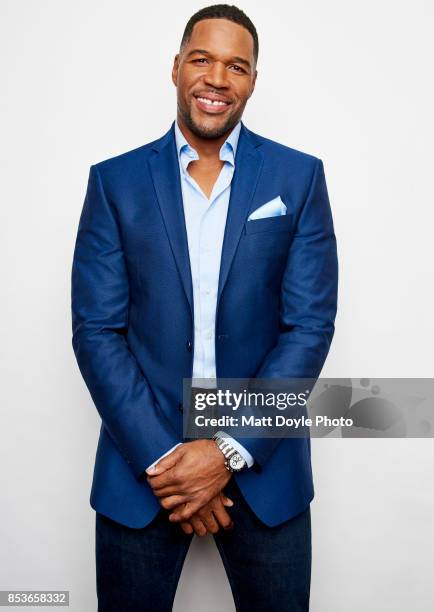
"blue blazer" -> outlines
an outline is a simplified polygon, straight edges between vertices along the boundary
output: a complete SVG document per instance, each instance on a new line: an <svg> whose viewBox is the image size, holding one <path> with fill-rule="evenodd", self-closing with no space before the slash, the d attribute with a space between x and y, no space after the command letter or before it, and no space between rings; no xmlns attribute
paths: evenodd
<svg viewBox="0 0 434 612"><path fill-rule="evenodd" d="M89 502L94 509L129 527L142 528L152 520L161 507L142 474L147 466L182 439L183 378L191 378L193 358L193 292L173 122L168 132L160 139L92 166L78 228L72 268L72 342L78 365L102 420ZM255 134L242 124L238 143L220 269L215 332L217 378L319 377L334 333L338 273L336 243L322 160ZM248 504L263 523L274 527L307 508L314 495L309 439L241 439L255 459L255 466L234 476ZM246 221L250 213L278 195L287 206L287 215Z"/></svg>

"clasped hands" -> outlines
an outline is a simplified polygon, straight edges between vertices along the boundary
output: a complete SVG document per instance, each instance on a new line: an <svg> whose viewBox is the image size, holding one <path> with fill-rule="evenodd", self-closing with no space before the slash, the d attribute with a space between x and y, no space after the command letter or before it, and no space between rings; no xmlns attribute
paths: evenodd
<svg viewBox="0 0 434 612"><path fill-rule="evenodd" d="M179 522L181 527L186 534L195 533L200 536L217 532L219 528L232 529L233 523L226 509L234 504L222 491L231 477L230 473L225 466L225 458L213 440L196 440L191 442L183 443L168 455L162 459L152 468L146 470L148 483L164 509L171 511L168 519L172 522Z"/></svg>

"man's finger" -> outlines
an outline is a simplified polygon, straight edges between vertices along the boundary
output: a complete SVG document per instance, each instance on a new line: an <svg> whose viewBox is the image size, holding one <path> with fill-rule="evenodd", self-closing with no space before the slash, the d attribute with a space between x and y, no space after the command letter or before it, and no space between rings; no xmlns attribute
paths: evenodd
<svg viewBox="0 0 434 612"><path fill-rule="evenodd" d="M162 488L157 489L153 489L153 492L155 496L160 498L169 497L175 495L183 495L184 493L178 486L172 485L174 486L166 486Z"/></svg>
<svg viewBox="0 0 434 612"><path fill-rule="evenodd" d="M155 490L177 483L177 477L175 472L173 468L168 468L166 471L158 475L152 476L148 475L147 480L148 484Z"/></svg>
<svg viewBox="0 0 434 612"><path fill-rule="evenodd" d="M193 515L198 511L203 504L197 501L193 501L191 502L187 502L182 509L176 509L173 513L169 515L169 520L172 522L178 522L183 521L190 520Z"/></svg>
<svg viewBox="0 0 434 612"><path fill-rule="evenodd" d="M185 496L177 495L173 495L168 497L165 497L159 500L162 507L167 510L172 510L181 504L184 505L189 499ZM186 517L186 519L190 517Z"/></svg>
<svg viewBox="0 0 434 612"><path fill-rule="evenodd" d="M180 525L182 529L187 535L191 535L193 532L194 531L192 526L189 522L185 521L187 522L181 522Z"/></svg>
<svg viewBox="0 0 434 612"><path fill-rule="evenodd" d="M218 500L213 505L213 513L220 526L227 530L233 528L233 523L232 519L226 510L225 506L223 504L223 500Z"/></svg>
<svg viewBox="0 0 434 612"><path fill-rule="evenodd" d="M206 527L200 518L196 516L193 516L190 520L195 532L199 537L204 537L207 533L207 529Z"/></svg>
<svg viewBox="0 0 434 612"><path fill-rule="evenodd" d="M198 515L206 527L208 532L213 533L211 534L217 533L219 529L219 525L210 508L207 506L208 509L205 511L199 511Z"/></svg>

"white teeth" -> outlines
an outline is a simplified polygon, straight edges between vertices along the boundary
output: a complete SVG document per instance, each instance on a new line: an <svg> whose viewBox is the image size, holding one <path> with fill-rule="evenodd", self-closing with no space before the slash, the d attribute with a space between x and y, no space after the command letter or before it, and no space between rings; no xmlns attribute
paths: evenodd
<svg viewBox="0 0 434 612"><path fill-rule="evenodd" d="M197 99L206 104L211 105L217 105L221 106L223 105L227 105L227 103L222 101L215 100L215 101L210 100L206 98L198 97Z"/></svg>

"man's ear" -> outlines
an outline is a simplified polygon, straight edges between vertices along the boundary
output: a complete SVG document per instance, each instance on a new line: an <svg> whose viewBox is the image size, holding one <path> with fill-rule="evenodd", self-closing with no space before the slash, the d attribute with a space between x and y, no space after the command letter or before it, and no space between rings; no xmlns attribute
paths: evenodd
<svg viewBox="0 0 434 612"><path fill-rule="evenodd" d="M179 64L179 54L176 54L174 60L174 62L172 70L172 80L175 86L177 85L177 79Z"/></svg>

